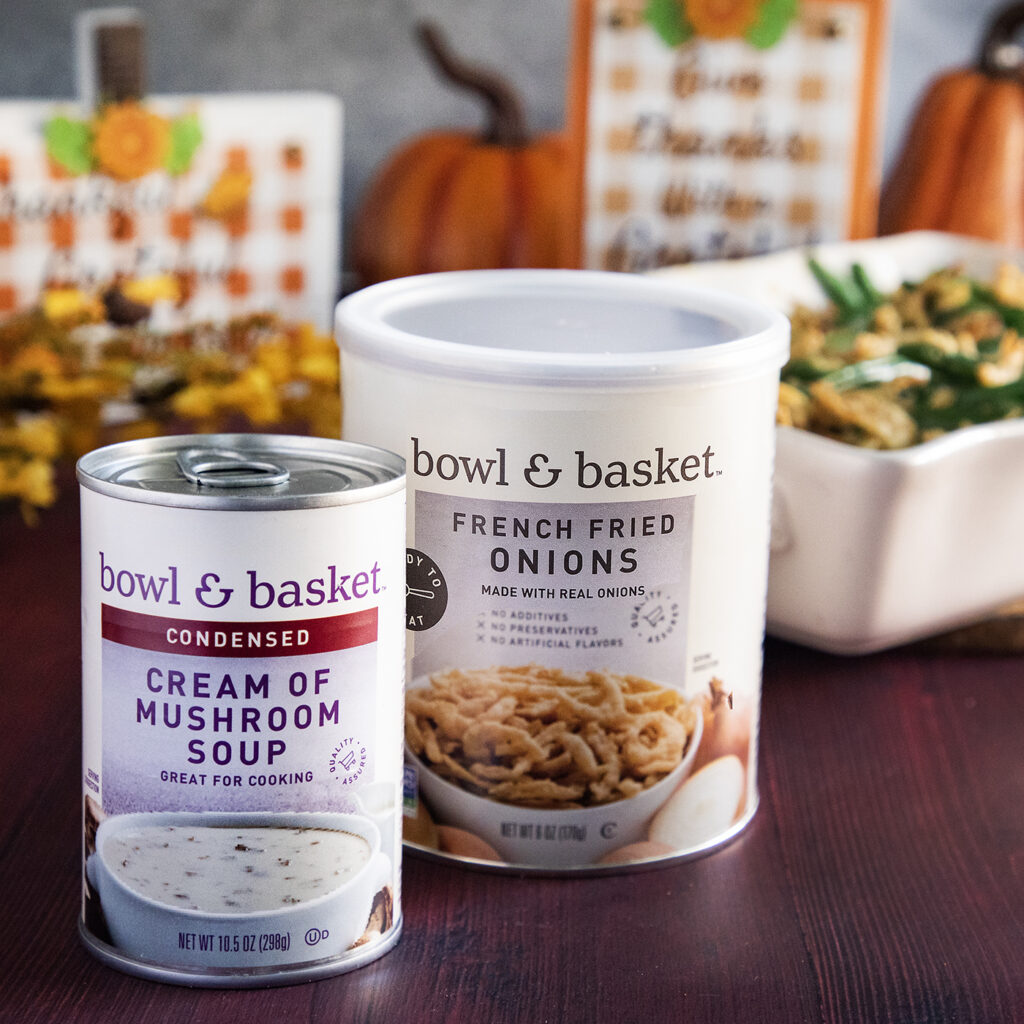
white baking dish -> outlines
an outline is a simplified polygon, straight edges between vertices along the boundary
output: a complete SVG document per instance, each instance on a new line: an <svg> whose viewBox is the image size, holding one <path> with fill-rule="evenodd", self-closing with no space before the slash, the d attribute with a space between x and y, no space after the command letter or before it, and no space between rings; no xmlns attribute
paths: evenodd
<svg viewBox="0 0 1024 1024"><path fill-rule="evenodd" d="M901 452L866 450L792 428L778 428L766 628L772 634L832 652L848 654L876 651L977 621L1024 594L1024 419L968 427ZM1024 253L994 244L939 233L917 232L887 238L816 246L812 252L828 269L844 272L860 261L878 287L887 290L943 266L959 264L972 276L988 280L1002 261L1024 261ZM808 248L731 261L718 261L661 269L658 276L725 289L769 304L787 314L797 302L824 307L825 300L807 265Z"/></svg>

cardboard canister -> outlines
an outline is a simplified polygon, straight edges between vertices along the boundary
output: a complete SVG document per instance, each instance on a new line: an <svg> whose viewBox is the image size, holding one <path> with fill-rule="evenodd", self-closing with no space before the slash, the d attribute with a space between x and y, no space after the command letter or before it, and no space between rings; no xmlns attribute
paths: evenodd
<svg viewBox="0 0 1024 1024"><path fill-rule="evenodd" d="M428 855L522 872L601 872L691 857L719 846L742 830L757 808L756 762L778 373L788 354L788 321L774 310L724 294L631 275L581 271L496 270L423 275L373 285L340 301L335 318L342 363L343 435L399 451L407 459L407 650L405 834L407 844Z"/></svg>

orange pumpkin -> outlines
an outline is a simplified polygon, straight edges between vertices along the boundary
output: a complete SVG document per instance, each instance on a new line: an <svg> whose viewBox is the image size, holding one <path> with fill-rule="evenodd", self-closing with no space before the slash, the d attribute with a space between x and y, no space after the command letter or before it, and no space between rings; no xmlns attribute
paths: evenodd
<svg viewBox="0 0 1024 1024"><path fill-rule="evenodd" d="M912 119L905 142L882 192L879 217L881 235L919 229L931 229L978 237L1019 246L1024 245L1024 61L1012 38L1024 24L1024 4L1016 3L1002 10L989 25L975 66L950 70L930 83Z"/></svg>
<svg viewBox="0 0 1024 1024"><path fill-rule="evenodd" d="M452 53L435 26L421 24L418 37L445 78L482 98L489 116L482 133L437 130L417 136L398 149L374 175L356 212L353 228L353 264L362 285L418 273L452 270L509 267L568 267L574 255L574 211L571 199L568 145L556 134L529 139L518 95L497 75L465 64Z"/></svg>

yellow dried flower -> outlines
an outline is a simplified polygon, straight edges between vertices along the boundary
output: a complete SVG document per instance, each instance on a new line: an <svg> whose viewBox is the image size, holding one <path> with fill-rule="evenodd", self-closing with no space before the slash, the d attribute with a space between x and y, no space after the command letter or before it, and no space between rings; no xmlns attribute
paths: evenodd
<svg viewBox="0 0 1024 1024"><path fill-rule="evenodd" d="M30 343L16 352L6 368L9 375L13 377L20 375L38 375L44 377L59 375L62 371L62 363L60 357L51 349L40 343Z"/></svg>
<svg viewBox="0 0 1024 1024"><path fill-rule="evenodd" d="M241 373L235 381L227 385L221 390L220 397L222 404L229 404L245 414L252 423L257 426L270 424L280 419L282 413L281 404L269 374L262 367L250 367Z"/></svg>
<svg viewBox="0 0 1024 1024"><path fill-rule="evenodd" d="M311 323L303 322L294 329L293 334L299 348L302 352L315 351L325 342L330 340L321 335Z"/></svg>
<svg viewBox="0 0 1024 1024"><path fill-rule="evenodd" d="M127 281L121 284L119 289L126 298L144 305L151 306L156 302L162 300L177 303L181 300L181 287L179 281L171 275L154 275Z"/></svg>
<svg viewBox="0 0 1024 1024"><path fill-rule="evenodd" d="M59 431L54 421L44 416L34 416L19 421L12 426L0 427L0 448L15 449L28 455L50 459L56 458L60 452L61 442Z"/></svg>
<svg viewBox="0 0 1024 1024"><path fill-rule="evenodd" d="M52 322L78 321L97 322L102 321L105 316L103 305L98 297L76 288L55 288L44 291L42 298L42 310L46 319Z"/></svg>
<svg viewBox="0 0 1024 1024"><path fill-rule="evenodd" d="M99 400L109 397L113 397L117 390L116 384L94 376L67 377L47 376L40 382L40 392L43 397L57 403L63 403L86 400Z"/></svg>
<svg viewBox="0 0 1024 1024"><path fill-rule="evenodd" d="M30 524L36 521L35 509L52 505L57 498L54 481L53 465L44 459L36 458L25 460L17 456L7 457L0 454L0 499L20 499L23 518Z"/></svg>
<svg viewBox="0 0 1024 1024"><path fill-rule="evenodd" d="M20 457L6 455L0 452L0 498L10 498L19 496L16 484L17 476L23 461Z"/></svg>
<svg viewBox="0 0 1024 1024"><path fill-rule="evenodd" d="M292 359L287 340L262 343L257 349L255 355L256 364L267 372L274 383L279 384L286 383L291 377L293 372Z"/></svg>
<svg viewBox="0 0 1024 1024"><path fill-rule="evenodd" d="M278 423L299 424L316 436L338 437L340 425L339 357L333 339L308 323L283 324L271 313L254 314L225 324L201 324L160 335L147 328L106 326L82 329L82 324L98 313L98 299L79 289L51 289L35 310L0 322L0 391L9 410L47 408L41 415L0 416L0 498L18 501L27 520L56 497L52 463L59 458L72 458L110 441L180 430L179 418L200 430L234 429L241 416L258 430ZM118 285L134 301L174 300L177 286L170 278L157 275ZM112 401L134 418L113 423L106 415Z"/></svg>
<svg viewBox="0 0 1024 1024"><path fill-rule="evenodd" d="M33 458L23 463L16 477L17 494L28 504L38 507L51 506L56 499L56 490L54 482L54 472L52 464L41 458Z"/></svg>
<svg viewBox="0 0 1024 1024"><path fill-rule="evenodd" d="M164 432L162 425L157 419L146 418L121 425L113 430L113 440L118 442L125 441L159 437Z"/></svg>
<svg viewBox="0 0 1024 1024"><path fill-rule="evenodd" d="M252 176L249 170L228 168L221 173L202 200L200 208L203 213L212 218L219 219L235 214L247 207L252 187Z"/></svg>
<svg viewBox="0 0 1024 1024"><path fill-rule="evenodd" d="M198 420L205 420L214 415L218 407L218 390L215 386L204 383L195 383L187 386L175 394L171 400L171 405L175 414L187 419Z"/></svg>
<svg viewBox="0 0 1024 1024"><path fill-rule="evenodd" d="M298 373L303 377L311 381L330 385L339 381L339 362L336 350L332 353L312 354L299 359L297 366Z"/></svg>

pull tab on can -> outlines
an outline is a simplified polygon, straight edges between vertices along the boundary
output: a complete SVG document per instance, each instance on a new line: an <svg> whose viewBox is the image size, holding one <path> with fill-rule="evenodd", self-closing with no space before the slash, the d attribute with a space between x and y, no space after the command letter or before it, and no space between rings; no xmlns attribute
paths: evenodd
<svg viewBox="0 0 1024 1024"><path fill-rule="evenodd" d="M225 488L259 487L276 486L287 483L290 475L287 468L277 463L249 458L243 453L228 449L195 448L182 449L177 455L177 464L186 478L195 485Z"/></svg>

